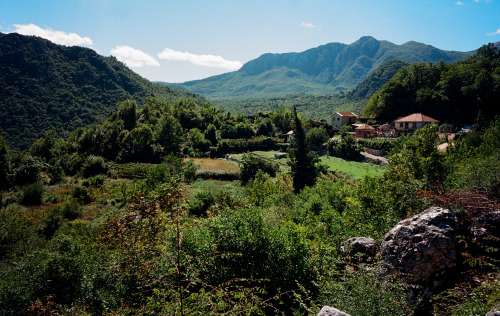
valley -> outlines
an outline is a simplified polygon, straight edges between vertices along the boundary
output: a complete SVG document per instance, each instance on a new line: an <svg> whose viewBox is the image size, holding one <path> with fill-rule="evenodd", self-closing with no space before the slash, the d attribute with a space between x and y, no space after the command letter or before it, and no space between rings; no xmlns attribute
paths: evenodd
<svg viewBox="0 0 500 316"><path fill-rule="evenodd" d="M483 315L498 307L500 196L500 51L491 43L471 52L449 52L415 42L398 45L366 36L350 45L331 43L301 53L266 54L244 65L240 70L196 82L167 86L144 79L113 57L103 57L90 49L57 45L37 37L0 33L0 315L218 315L317 315L328 306L356 315ZM367 159L368 152L382 159Z"/></svg>

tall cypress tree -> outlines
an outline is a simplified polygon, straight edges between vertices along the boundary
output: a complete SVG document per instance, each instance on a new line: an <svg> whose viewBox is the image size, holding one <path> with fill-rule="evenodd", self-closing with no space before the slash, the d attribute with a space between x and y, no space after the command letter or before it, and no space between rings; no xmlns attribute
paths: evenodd
<svg viewBox="0 0 500 316"><path fill-rule="evenodd" d="M318 171L315 165L315 163L319 162L319 159L315 153L309 150L306 141L305 133L302 126L300 119L298 118L295 106L294 106L292 115L293 135L292 141L290 146L288 149L289 164L292 172L294 192L298 193L306 186L313 186L318 175Z"/></svg>

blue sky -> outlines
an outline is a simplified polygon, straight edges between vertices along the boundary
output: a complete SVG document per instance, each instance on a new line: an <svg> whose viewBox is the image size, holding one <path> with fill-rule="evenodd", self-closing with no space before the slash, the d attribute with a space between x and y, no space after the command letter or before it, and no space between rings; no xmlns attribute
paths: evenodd
<svg viewBox="0 0 500 316"><path fill-rule="evenodd" d="M500 41L500 0L371 0L255 0L251 1L229 0L10 0L0 0L0 32L13 32L44 37L63 45L77 45L91 48L105 56L113 55L141 75L153 81L182 82L236 70L244 63L266 53L298 52L331 42L351 43L366 35L398 44L413 40L447 50L468 51L476 49L486 43Z"/></svg>

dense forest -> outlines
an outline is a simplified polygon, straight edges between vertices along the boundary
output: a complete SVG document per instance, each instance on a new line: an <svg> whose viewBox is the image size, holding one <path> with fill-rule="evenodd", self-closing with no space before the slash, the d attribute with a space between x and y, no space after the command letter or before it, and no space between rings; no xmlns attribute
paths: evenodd
<svg viewBox="0 0 500 316"><path fill-rule="evenodd" d="M55 129L59 135L65 135L79 127L98 122L117 109L117 103L126 99L133 99L142 104L147 96L157 97L172 102L182 97L190 97L202 103L203 98L179 89L175 89L150 82L135 73L113 57L103 57L90 49L79 47L64 47L38 37L0 33L0 106L0 133L12 147L27 149L32 142L42 136L47 130Z"/></svg>

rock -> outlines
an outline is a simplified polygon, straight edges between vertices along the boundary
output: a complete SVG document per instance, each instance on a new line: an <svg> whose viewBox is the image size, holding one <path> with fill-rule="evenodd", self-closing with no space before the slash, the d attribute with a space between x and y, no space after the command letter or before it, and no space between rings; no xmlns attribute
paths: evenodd
<svg viewBox="0 0 500 316"><path fill-rule="evenodd" d="M335 308L327 306L324 306L317 315L318 316L350 316L350 315Z"/></svg>
<svg viewBox="0 0 500 316"><path fill-rule="evenodd" d="M380 248L378 244L374 239L365 237L354 237L344 242L342 249L346 254L347 257L352 261L357 261L366 262L370 258L374 258L379 250Z"/></svg>
<svg viewBox="0 0 500 316"><path fill-rule="evenodd" d="M432 207L409 219L404 220L398 223L391 231L386 234L382 243L381 258L386 264L382 269L382 274L392 274L398 272L402 273L406 281L412 283L417 283L425 285L439 284L439 277L449 269L456 265L456 260L455 241L457 226L457 220L453 213L448 210L437 207Z"/></svg>

